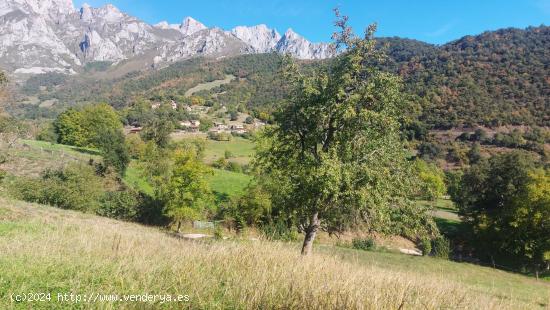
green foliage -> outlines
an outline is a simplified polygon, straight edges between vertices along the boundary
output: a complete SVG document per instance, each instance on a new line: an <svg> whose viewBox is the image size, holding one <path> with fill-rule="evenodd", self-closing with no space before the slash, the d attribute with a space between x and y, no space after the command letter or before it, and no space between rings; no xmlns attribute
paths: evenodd
<svg viewBox="0 0 550 310"><path fill-rule="evenodd" d="M471 164L475 164L479 162L482 158L480 145L478 143L474 143L470 149L467 154L469 163Z"/></svg>
<svg viewBox="0 0 550 310"><path fill-rule="evenodd" d="M415 161L415 166L421 182L421 191L420 196L422 199L429 200L433 201L446 193L445 176L442 170L434 164L431 164L419 159Z"/></svg>
<svg viewBox="0 0 550 310"><path fill-rule="evenodd" d="M200 120L199 130L202 132L206 132L211 128L215 125L214 124L212 120L208 118L204 118Z"/></svg>
<svg viewBox="0 0 550 310"><path fill-rule="evenodd" d="M376 243L374 239L372 238L354 238L352 241L352 247L355 249L367 251L371 251L375 249L376 249Z"/></svg>
<svg viewBox="0 0 550 310"><path fill-rule="evenodd" d="M110 129L103 132L95 139L95 143L102 152L105 167L114 167L115 171L121 176L123 177L130 162L130 156L125 143L125 138L123 132L119 129Z"/></svg>
<svg viewBox="0 0 550 310"><path fill-rule="evenodd" d="M129 190L122 190L124 191L108 192L102 198L100 202L100 207L96 211L97 214L103 216L120 220L133 221L138 220L140 203L140 198L138 194Z"/></svg>
<svg viewBox="0 0 550 310"><path fill-rule="evenodd" d="M158 113L144 124L141 136L144 141L152 141L158 146L162 148L167 147L170 141L170 135L174 130L174 123L166 113L162 111Z"/></svg>
<svg viewBox="0 0 550 310"><path fill-rule="evenodd" d="M54 143L56 143L59 139L54 126L52 122L42 126L42 127L36 136L36 140Z"/></svg>
<svg viewBox="0 0 550 310"><path fill-rule="evenodd" d="M432 241L430 238L424 237L422 238L421 238L419 243L418 245L424 256L427 256L431 254L432 250Z"/></svg>
<svg viewBox="0 0 550 310"><path fill-rule="evenodd" d="M104 138L104 136L122 129L122 124L118 115L112 107L106 104L97 104L93 105L87 105L80 109L71 108L58 116L54 123L55 132L58 136L58 143L81 147L99 147L99 140Z"/></svg>
<svg viewBox="0 0 550 310"><path fill-rule="evenodd" d="M543 254L550 249L550 187L550 179L548 170L536 169L532 158L518 151L495 156L487 160L482 160L467 170L462 178L461 188L454 198L459 208L461 216L469 227L473 236L477 251L482 258L501 258L504 262L508 259L521 266L547 264Z"/></svg>
<svg viewBox="0 0 550 310"><path fill-rule="evenodd" d="M449 259L452 251L450 241L446 238L444 236L440 236L432 240L431 253L434 257L445 259Z"/></svg>
<svg viewBox="0 0 550 310"><path fill-rule="evenodd" d="M146 146L146 143L141 139L140 135L135 134L131 134L127 136L126 135L125 142L126 148L129 156L134 159L138 159L142 155L145 150Z"/></svg>
<svg viewBox="0 0 550 310"><path fill-rule="evenodd" d="M263 188L256 184L254 184L247 187L243 195L230 202L229 209L224 211L229 219L233 219L235 222L240 221L240 225L263 227L271 229L275 227L271 225L275 219L272 218L272 203L270 194ZM288 224L285 230L289 230ZM278 226L281 223L277 223ZM280 228L278 231L281 232Z"/></svg>
<svg viewBox="0 0 550 310"><path fill-rule="evenodd" d="M55 131L58 137L58 143L82 147L89 145L89 142L86 130L82 127L84 115L76 109L72 108L59 115L54 123Z"/></svg>
<svg viewBox="0 0 550 310"><path fill-rule="evenodd" d="M0 71L0 86L2 86L7 83L8 80L7 77L3 71Z"/></svg>
<svg viewBox="0 0 550 310"><path fill-rule="evenodd" d="M208 132L208 138L212 140L219 141L230 141L232 140L232 136L230 133L222 132L214 132L210 131L212 132Z"/></svg>
<svg viewBox="0 0 550 310"><path fill-rule="evenodd" d="M392 225L388 213L405 205L414 190L414 181L400 135L400 120L404 106L401 93L401 80L395 76L377 70L370 65L384 57L376 47L373 35L375 28L370 26L364 39L354 37L343 19L338 24L343 30L336 37L337 46L345 45L349 48L329 66L320 69L311 75L300 74L298 66L289 57L285 58L283 79L289 83L291 96L274 118L276 126L266 129L260 139L257 162L262 174L271 176L273 201L284 214L291 215L306 233L306 241L320 229L336 233L345 229L363 218L372 228L374 219L384 221L384 225ZM310 252L304 242L304 253ZM374 214L386 214L376 219Z"/></svg>
<svg viewBox="0 0 550 310"><path fill-rule="evenodd" d="M289 225L280 219L276 220L278 221L262 224L261 223L260 229L262 236L268 240L275 241L280 241L289 242L298 240L298 235L296 231L292 229Z"/></svg>
<svg viewBox="0 0 550 310"><path fill-rule="evenodd" d="M180 223L186 221L200 219L212 204L213 198L206 177L212 173L197 157L197 153L191 150L176 149L173 155L173 167L167 183L160 188L160 196L165 203L166 207L166 213L172 218L174 222Z"/></svg>
<svg viewBox="0 0 550 310"><path fill-rule="evenodd" d="M225 150L224 153L224 157L225 159L229 159L233 157L234 157L234 155L231 151L227 150Z"/></svg>
<svg viewBox="0 0 550 310"><path fill-rule="evenodd" d="M16 179L14 183L10 185L11 191L17 198L30 202L34 202L54 206L65 209L79 210L86 212L95 212L99 207L100 203L100 199L103 193L103 186L100 178L95 174L95 170L90 165L76 164L69 164L65 169L55 170L45 170L39 179L22 178Z"/></svg>
<svg viewBox="0 0 550 310"><path fill-rule="evenodd" d="M453 200L456 200L461 191L461 184L462 186L461 180L463 175L463 171L462 170L458 170L456 171L446 171L445 174L445 183L447 188L447 192Z"/></svg>

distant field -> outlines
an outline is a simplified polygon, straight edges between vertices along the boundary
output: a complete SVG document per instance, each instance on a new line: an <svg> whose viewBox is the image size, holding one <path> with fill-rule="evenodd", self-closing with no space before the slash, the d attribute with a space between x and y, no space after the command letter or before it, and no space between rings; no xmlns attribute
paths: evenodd
<svg viewBox="0 0 550 310"><path fill-rule="evenodd" d="M199 84L196 86L186 91L185 94L186 97L192 96L194 93L205 90L209 90L220 86L229 83L236 78L235 76L231 75L226 75L225 79L221 80L216 80L209 82Z"/></svg>
<svg viewBox="0 0 550 310"><path fill-rule="evenodd" d="M458 211L452 200L439 198L434 201L426 201L422 200L417 202L417 204L432 207L435 209L432 213L434 217L448 220L453 221L460 221L460 218L458 216Z"/></svg>
<svg viewBox="0 0 550 310"><path fill-rule="evenodd" d="M211 188L216 193L230 197L239 195L243 193L246 187L253 178L245 174L222 170L214 169L214 175L209 179Z"/></svg>
<svg viewBox="0 0 550 310"><path fill-rule="evenodd" d="M299 244L240 240L185 241L155 228L117 221L85 214L9 200L0 197L0 309L57 309L61 308L150 309L361 309L544 309L550 305L550 283L493 269L424 257L415 257L399 254L358 251L327 246L316 246L314 255L306 258L299 255ZM134 302L60 303L55 299L51 302L17 303L10 301L10 295L25 292L49 292L56 299L58 293L91 294L183 294L189 296L189 303L144 303Z"/></svg>
<svg viewBox="0 0 550 310"><path fill-rule="evenodd" d="M141 176L141 171L140 171L136 161L132 161L128 167L125 175L123 181L126 185L134 189L149 195L154 195L154 191L153 187Z"/></svg>
<svg viewBox="0 0 550 310"><path fill-rule="evenodd" d="M204 140L206 144L205 155L205 163L211 163L220 158L225 157L225 151L232 152L233 157L228 160L243 164L248 164L254 155L255 153L255 146L253 141L239 137L233 137L231 141L218 141L207 139L205 134L186 134L184 135L177 135L173 137L175 141L200 139L198 140Z"/></svg>
<svg viewBox="0 0 550 310"><path fill-rule="evenodd" d="M221 141L207 140L206 148L205 153L205 161L208 163L214 162L217 159L224 157L226 151L232 152L233 157L228 160L237 162L243 164L249 163L251 159L254 155L254 143L250 140L238 137L234 137L231 141Z"/></svg>
<svg viewBox="0 0 550 310"><path fill-rule="evenodd" d="M92 149L76 147L33 140L19 140L14 148L7 150L9 160L4 164L0 165L1 168L17 176L38 176L45 168L58 168L70 162L86 162L90 160L100 160L99 151Z"/></svg>

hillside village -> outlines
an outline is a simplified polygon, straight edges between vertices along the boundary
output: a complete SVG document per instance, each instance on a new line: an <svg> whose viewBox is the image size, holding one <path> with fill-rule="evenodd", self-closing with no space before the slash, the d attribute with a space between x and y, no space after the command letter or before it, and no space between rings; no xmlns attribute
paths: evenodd
<svg viewBox="0 0 550 310"><path fill-rule="evenodd" d="M190 105L176 102L175 100L171 100L168 106L175 111L180 110L184 111L189 116L190 120L181 120L173 133L183 138L187 133L191 136L201 132L201 119L205 119L210 121L211 125L202 127L204 133L221 134L230 134L240 136L252 133L264 127L266 123L254 118L248 114L239 112L233 117L228 114L227 108L223 105L218 109L214 111L211 107L200 105ZM143 128L140 124L133 124L125 127L126 133L140 133ZM153 110L159 109L163 103L153 103L150 108Z"/></svg>

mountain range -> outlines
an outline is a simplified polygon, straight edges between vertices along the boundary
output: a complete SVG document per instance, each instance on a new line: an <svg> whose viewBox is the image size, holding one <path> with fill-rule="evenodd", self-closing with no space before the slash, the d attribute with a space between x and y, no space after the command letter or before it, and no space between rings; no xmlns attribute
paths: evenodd
<svg viewBox="0 0 550 310"><path fill-rule="evenodd" d="M186 17L181 24L170 24L166 22L151 25L125 13L109 4L97 9L85 4L79 9L75 8L72 0L1 0L0 5L0 67L17 75L38 74L52 72L75 74L87 63L98 62L118 63L126 60L137 59L144 68L161 66L195 56L204 56L216 58L245 54L274 52L289 53L298 59L322 59L331 57L333 53L329 45L322 43L312 43L290 29L282 35L263 24L251 27L239 26L227 31L216 27L210 28L190 17Z"/></svg>

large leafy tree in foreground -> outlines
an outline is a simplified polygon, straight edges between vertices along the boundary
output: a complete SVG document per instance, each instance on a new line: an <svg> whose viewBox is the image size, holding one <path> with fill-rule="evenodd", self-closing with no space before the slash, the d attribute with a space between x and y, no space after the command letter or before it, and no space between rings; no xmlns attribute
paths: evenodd
<svg viewBox="0 0 550 310"><path fill-rule="evenodd" d="M343 51L334 63L307 76L301 73L290 57L285 58L283 72L291 96L275 116L275 126L266 130L259 146L257 162L262 174L269 174L277 186L272 186L274 203L279 205L305 235L302 251L304 255L311 253L314 239L320 229L337 234L352 225L366 222L370 229L376 229L377 225L389 225L393 221L398 221L402 224L410 220L410 234L431 233L415 219L411 220L409 215L420 219L422 212L414 212L408 198L414 193L411 165L406 158L406 152L399 135L400 121L404 105L401 94L401 83L398 77L376 70L372 64L383 60L383 54L376 48L373 36L376 26L369 26L363 38L356 37L347 25L347 19L337 12L339 32L334 35L336 49Z"/></svg>

